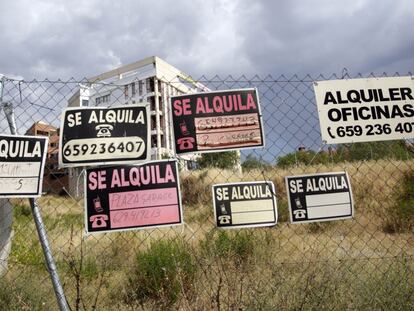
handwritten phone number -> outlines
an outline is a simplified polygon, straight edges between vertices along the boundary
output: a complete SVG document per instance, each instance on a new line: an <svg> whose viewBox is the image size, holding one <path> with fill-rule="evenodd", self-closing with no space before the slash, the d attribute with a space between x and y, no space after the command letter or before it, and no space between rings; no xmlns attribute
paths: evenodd
<svg viewBox="0 0 414 311"><path fill-rule="evenodd" d="M393 128L389 123L381 124L370 124L363 126L359 125L341 126L338 127L334 130L330 127L327 128L329 134L331 138L342 137L349 137L367 135L367 136L382 135L388 135L393 132L402 133L400 134L408 133L412 133L414 129L414 122L407 122L403 123L399 123Z"/></svg>
<svg viewBox="0 0 414 311"><path fill-rule="evenodd" d="M204 118L200 118L196 119L196 126L198 130L208 130L212 129L230 127L253 126L258 124L258 118L257 114L246 114L248 115L230 116L208 117Z"/></svg>
<svg viewBox="0 0 414 311"><path fill-rule="evenodd" d="M93 143L73 144L69 144L64 148L63 153L65 157L77 156L82 155L100 155L109 153L110 154L118 153L122 154L137 153L141 153L144 143L141 141L136 141L134 142L131 141L127 142L121 142L99 143Z"/></svg>

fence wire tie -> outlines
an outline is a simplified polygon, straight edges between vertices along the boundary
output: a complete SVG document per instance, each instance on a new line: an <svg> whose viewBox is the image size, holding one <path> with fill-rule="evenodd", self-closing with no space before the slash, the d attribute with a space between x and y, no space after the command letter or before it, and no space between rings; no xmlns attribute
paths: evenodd
<svg viewBox="0 0 414 311"><path fill-rule="evenodd" d="M272 181L268 178L267 179L267 175L266 177L265 174L264 170L261 171L263 179L265 183L269 188L270 193L271 191L272 196L276 198L277 199L278 197L276 192L274 191L273 190L271 186L270 185Z"/></svg>
<svg viewBox="0 0 414 311"><path fill-rule="evenodd" d="M191 226L190 226L185 222L183 220L183 224L181 232L182 236L184 234L185 228L187 228L191 231L192 235L191 239L192 238L193 239L196 237L194 236L196 232L194 232L196 231L192 229Z"/></svg>
<svg viewBox="0 0 414 311"><path fill-rule="evenodd" d="M316 157L326 145L326 140L325 142L324 140L322 145L315 154L308 165L311 165Z"/></svg>

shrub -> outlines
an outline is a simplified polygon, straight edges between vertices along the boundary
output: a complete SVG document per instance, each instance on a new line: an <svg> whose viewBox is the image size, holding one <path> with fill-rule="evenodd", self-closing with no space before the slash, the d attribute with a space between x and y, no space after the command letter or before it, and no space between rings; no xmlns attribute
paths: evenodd
<svg viewBox="0 0 414 311"><path fill-rule="evenodd" d="M39 277L39 274L28 274L12 281L7 280L7 278L0 279L0 310L16 311L45 310L55 310L56 306L56 301L53 295L53 291L49 286L44 284L44 276Z"/></svg>
<svg viewBox="0 0 414 311"><path fill-rule="evenodd" d="M190 205L208 204L211 200L211 185L205 180L207 175L207 171L200 174L199 176L191 175L181 178L182 198L183 204Z"/></svg>
<svg viewBox="0 0 414 311"><path fill-rule="evenodd" d="M284 156L277 158L276 163L278 167L282 168L286 168L300 164L309 165L314 164L312 165L319 164L328 164L330 161L330 157L328 154L321 152L317 153L311 150L306 151L301 151L290 153Z"/></svg>
<svg viewBox="0 0 414 311"><path fill-rule="evenodd" d="M288 203L286 199L279 199L279 197L277 202L278 218L278 223L286 222L290 222L290 218L289 213Z"/></svg>
<svg viewBox="0 0 414 311"><path fill-rule="evenodd" d="M255 238L252 234L247 231L238 231L233 234L227 231L218 231L218 234L214 237L206 236L205 240L201 242L201 249L208 254L226 259L232 259L239 264L245 262L253 255L254 251Z"/></svg>
<svg viewBox="0 0 414 311"><path fill-rule="evenodd" d="M260 169L265 170L271 168L271 165L265 161L261 158L257 159L254 155L250 154L249 154L243 162L242 165L243 170L248 171L256 169Z"/></svg>
<svg viewBox="0 0 414 311"><path fill-rule="evenodd" d="M240 160L239 154L235 151L228 151L230 152L207 153L202 154L198 161L197 161L200 168L207 168L216 167L222 169L232 169L236 167Z"/></svg>
<svg viewBox="0 0 414 311"><path fill-rule="evenodd" d="M402 181L401 186L396 192L396 197L395 204L390 207L386 209L386 217L383 226L383 230L390 233L403 232L412 230L414 227L414 171L410 171L405 173L404 173Z"/></svg>
<svg viewBox="0 0 414 311"><path fill-rule="evenodd" d="M158 303L164 306L169 306L178 300L181 290L187 293L191 290L194 280L196 272L196 266L188 246L182 242L174 241L160 241L152 244L149 249L137 254L136 259L135 266L128 279L128 287L125 299L127 303L138 302L141 304L149 299L158 300Z"/></svg>

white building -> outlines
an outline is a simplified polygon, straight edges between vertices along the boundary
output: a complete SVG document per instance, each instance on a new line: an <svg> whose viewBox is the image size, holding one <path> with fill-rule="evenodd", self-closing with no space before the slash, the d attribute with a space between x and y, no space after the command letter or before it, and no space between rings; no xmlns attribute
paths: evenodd
<svg viewBox="0 0 414 311"><path fill-rule="evenodd" d="M68 107L85 106L112 106L126 104L132 104L146 102L150 104L151 118L151 160L159 159L172 154L174 148L171 131L171 124L169 106L170 96L175 95L205 91L210 91L207 87L195 81L189 76L158 57L154 56L142 60L98 75L87 79L86 83L81 84L80 89L68 100Z"/></svg>
<svg viewBox="0 0 414 311"><path fill-rule="evenodd" d="M174 149L169 107L170 96L205 91L210 91L207 87L195 81L188 75L156 56L153 56L98 75L87 79L81 84L79 89L68 101L68 107L85 106L103 106L107 107L128 104L134 104L144 102L149 103L151 114L151 159L154 160L172 156ZM81 193L75 189L82 189L82 178L79 178L80 169L69 169L69 192L75 195ZM182 163L189 169L195 165L195 156L188 155L180 157L186 161Z"/></svg>

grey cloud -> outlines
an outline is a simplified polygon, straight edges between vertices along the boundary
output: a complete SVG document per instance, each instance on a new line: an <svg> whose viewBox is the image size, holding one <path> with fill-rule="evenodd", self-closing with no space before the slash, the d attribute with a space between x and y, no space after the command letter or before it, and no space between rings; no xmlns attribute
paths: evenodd
<svg viewBox="0 0 414 311"><path fill-rule="evenodd" d="M228 0L196 1L96 1L46 1L17 0L0 4L0 39L2 43L0 50L0 72L20 75L26 78L80 78L93 75L152 55L160 56L177 67L194 76L224 74L299 74L339 73L345 66L352 74L383 71L406 73L413 69L414 36L410 35L414 22L414 4L407 0L396 2L367 0L351 2L322 0L314 1L232 1Z"/></svg>

